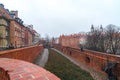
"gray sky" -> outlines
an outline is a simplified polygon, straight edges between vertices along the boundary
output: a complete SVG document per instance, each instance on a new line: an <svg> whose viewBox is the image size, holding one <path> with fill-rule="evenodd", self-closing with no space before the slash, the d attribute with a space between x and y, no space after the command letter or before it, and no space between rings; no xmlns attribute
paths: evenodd
<svg viewBox="0 0 120 80"><path fill-rule="evenodd" d="M19 17L22 18L25 24L32 24L34 25L34 29L43 36L45 36L45 34L47 34L52 37L54 36L55 37L60 35L61 34L69 34L83 32L88 32L90 29L90 25L93 24L97 26L101 24L104 26L108 25L109 24L113 24L119 26L120 26L120 0L0 0L0 3L2 3L6 6L4 7L7 8L10 10L18 10L19 12Z"/></svg>

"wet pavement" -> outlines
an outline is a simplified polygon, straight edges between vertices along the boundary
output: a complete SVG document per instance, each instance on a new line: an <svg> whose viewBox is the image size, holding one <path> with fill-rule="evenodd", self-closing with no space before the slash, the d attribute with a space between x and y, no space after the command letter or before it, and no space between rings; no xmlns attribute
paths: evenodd
<svg viewBox="0 0 120 80"><path fill-rule="evenodd" d="M41 67L44 67L48 60L49 53L48 49L45 48L42 54L43 55L39 55L34 62L34 64L35 64Z"/></svg>

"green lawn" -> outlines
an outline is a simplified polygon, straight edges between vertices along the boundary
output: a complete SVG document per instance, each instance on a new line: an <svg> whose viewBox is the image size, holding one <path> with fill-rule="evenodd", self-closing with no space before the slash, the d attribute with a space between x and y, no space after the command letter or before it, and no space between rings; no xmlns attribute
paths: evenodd
<svg viewBox="0 0 120 80"><path fill-rule="evenodd" d="M45 69L46 69L53 73L57 76L62 80L94 80L89 73L81 69L77 66L61 55L53 50L49 49L49 54L50 52L49 57L47 64L45 65Z"/></svg>

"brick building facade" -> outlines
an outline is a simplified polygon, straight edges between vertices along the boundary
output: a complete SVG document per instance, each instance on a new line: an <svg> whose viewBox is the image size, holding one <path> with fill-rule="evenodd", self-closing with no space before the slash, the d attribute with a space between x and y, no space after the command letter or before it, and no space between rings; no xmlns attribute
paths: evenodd
<svg viewBox="0 0 120 80"><path fill-rule="evenodd" d="M7 19L4 17L0 17L0 46L1 48L5 48L9 46L9 23L8 19Z"/></svg>
<svg viewBox="0 0 120 80"><path fill-rule="evenodd" d="M10 31L10 45L14 46L15 48L23 46L22 42L23 43L24 43L23 38L22 40L23 36L23 32L22 31L23 25L18 22L14 20L13 21L12 19L10 28L12 28Z"/></svg>
<svg viewBox="0 0 120 80"><path fill-rule="evenodd" d="M33 25L27 25L26 28L26 35L25 33L26 39L26 44L28 45L32 45L33 43L33 37L34 39L33 35L34 37L33 29Z"/></svg>
<svg viewBox="0 0 120 80"><path fill-rule="evenodd" d="M10 29L9 31L10 27L9 24L10 26L10 20L11 18L7 9L5 9L3 4L0 4L0 50L5 49L3 48L8 48L9 46L9 37Z"/></svg>
<svg viewBox="0 0 120 80"><path fill-rule="evenodd" d="M74 35L70 35L64 36L66 35L61 35L59 39L59 44L62 46L66 46L74 48L79 48L79 45L82 44L83 46L86 40L86 35L84 34L72 34Z"/></svg>
<svg viewBox="0 0 120 80"><path fill-rule="evenodd" d="M29 27L24 25L22 19L21 20L18 16L18 11L10 11L7 9L5 9L3 4L0 4L0 49L5 48L5 49L10 47L17 48L21 47L26 46L32 45L35 37L34 35L35 35L33 31L33 25L31 26L30 24Z"/></svg>

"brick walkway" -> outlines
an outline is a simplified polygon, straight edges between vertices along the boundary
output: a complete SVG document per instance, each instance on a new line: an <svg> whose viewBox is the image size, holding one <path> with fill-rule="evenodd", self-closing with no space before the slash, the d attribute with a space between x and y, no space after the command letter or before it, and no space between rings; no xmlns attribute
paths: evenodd
<svg viewBox="0 0 120 80"><path fill-rule="evenodd" d="M34 64L19 60L4 58L0 58L0 67L4 69L6 72L7 70L10 77L10 80L61 80L53 74L38 66L34 65Z"/></svg>
<svg viewBox="0 0 120 80"><path fill-rule="evenodd" d="M65 57L78 66L82 69L90 73L95 80L108 80L107 77L101 74L89 67L77 60L65 54L54 48L51 48L56 51Z"/></svg>

